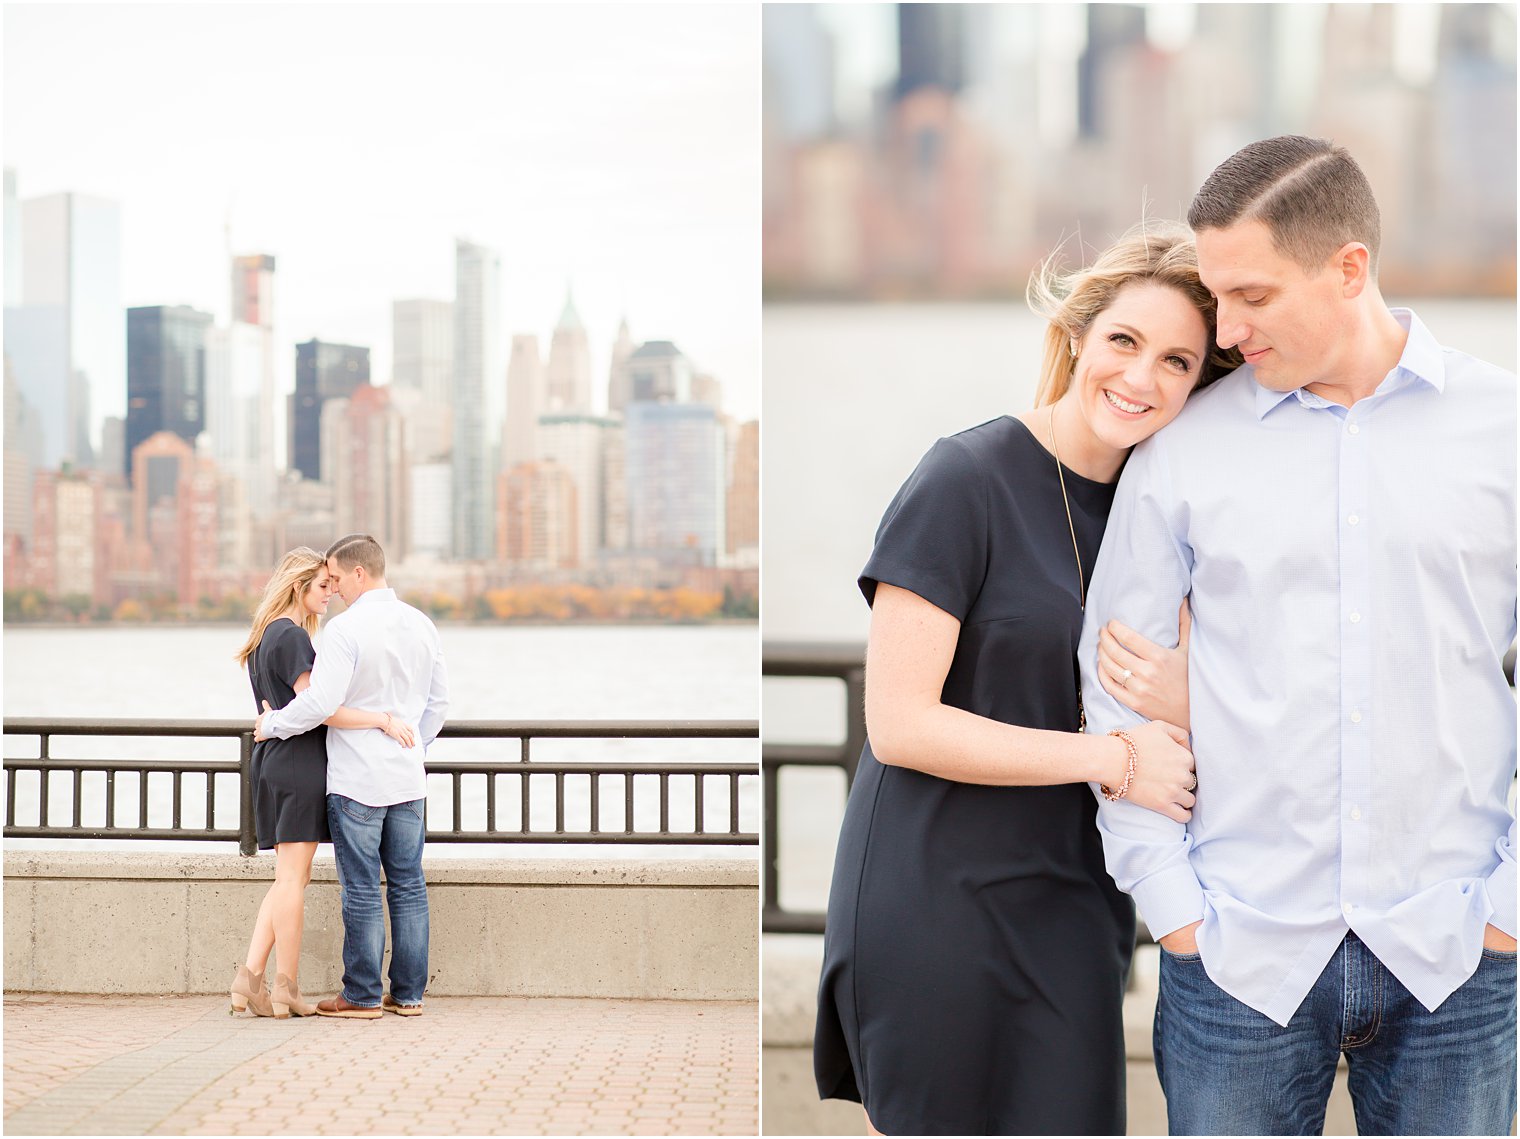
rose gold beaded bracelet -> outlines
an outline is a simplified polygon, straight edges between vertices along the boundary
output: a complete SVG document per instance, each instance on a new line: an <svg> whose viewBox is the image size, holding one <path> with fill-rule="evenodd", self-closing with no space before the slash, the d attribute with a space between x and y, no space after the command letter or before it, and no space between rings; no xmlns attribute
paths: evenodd
<svg viewBox="0 0 1520 1139"><path fill-rule="evenodd" d="M1138 748L1129 733L1120 729L1114 729L1107 734L1120 738L1125 745L1127 754L1127 765L1123 782L1117 791L1113 791L1106 785L1100 783L1100 790L1108 801L1118 801L1126 796L1135 774L1138 756Z"/></svg>

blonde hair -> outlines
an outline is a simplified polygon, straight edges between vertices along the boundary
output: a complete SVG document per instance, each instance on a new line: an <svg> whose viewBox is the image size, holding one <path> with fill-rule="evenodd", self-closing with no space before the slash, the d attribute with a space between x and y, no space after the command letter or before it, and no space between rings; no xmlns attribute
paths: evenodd
<svg viewBox="0 0 1520 1139"><path fill-rule="evenodd" d="M1031 275L1025 297L1032 311L1048 320L1036 407L1057 402L1068 390L1076 367L1071 345L1083 338L1098 316L1109 307L1124 287L1136 282L1152 282L1178 290L1201 313L1209 336L1209 353L1200 370L1196 391L1243 363L1237 350L1219 351L1215 342L1216 302L1199 278L1195 246L1189 232L1176 223L1143 222L1102 252L1089 267L1064 274L1058 271L1060 246Z"/></svg>
<svg viewBox="0 0 1520 1139"><path fill-rule="evenodd" d="M315 579L326 570L326 560L323 555L307 547L297 547L283 556L270 579L254 614L251 633L234 657L240 665L245 664L258 647L267 628L271 623L299 603ZM318 615L303 609L299 623L310 637L318 628Z"/></svg>

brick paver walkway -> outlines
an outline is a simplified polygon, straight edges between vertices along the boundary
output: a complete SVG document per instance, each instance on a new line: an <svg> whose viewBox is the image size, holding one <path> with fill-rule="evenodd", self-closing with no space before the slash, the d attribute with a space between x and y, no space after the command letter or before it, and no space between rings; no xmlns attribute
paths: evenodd
<svg viewBox="0 0 1520 1139"><path fill-rule="evenodd" d="M663 1134L752 1135L758 1132L758 1027L756 1003L518 998L429 998L424 1016L363 1021L314 1018L278 1020L228 1016L225 997L116 997L6 994L4 1009L4 1133L9 1134Z"/></svg>

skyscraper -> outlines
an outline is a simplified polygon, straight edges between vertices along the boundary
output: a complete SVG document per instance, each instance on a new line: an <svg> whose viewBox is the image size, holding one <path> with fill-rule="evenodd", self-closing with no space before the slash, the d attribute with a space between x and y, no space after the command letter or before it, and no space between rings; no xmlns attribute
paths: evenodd
<svg viewBox="0 0 1520 1139"><path fill-rule="evenodd" d="M23 547L30 544L32 537L32 476L33 466L27 451L28 439L35 431L30 412L15 383L9 357L4 360L3 508L3 531L8 552L15 538Z"/></svg>
<svg viewBox="0 0 1520 1139"><path fill-rule="evenodd" d="M221 470L238 477L261 513L271 505L275 470L270 437L263 432L272 429L272 381L269 385L270 415L261 414L267 378L272 376L272 339L269 330L251 324L236 322L207 330L205 424L211 446L211 454Z"/></svg>
<svg viewBox="0 0 1520 1139"><path fill-rule="evenodd" d="M537 456L535 437L539 417L543 408L543 374L536 335L530 334L513 335L506 379L506 412L503 425L500 469L508 470L520 463L533 461Z"/></svg>
<svg viewBox="0 0 1520 1139"><path fill-rule="evenodd" d="M604 434L616 424L612 419L580 413L549 413L539 419L537 444L539 461L554 461L567 469L576 489L577 519L577 539L575 546L581 565L590 564L604 545Z"/></svg>
<svg viewBox="0 0 1520 1139"><path fill-rule="evenodd" d="M740 425L733 455L727 495L727 554L745 564L758 565L760 534L759 509L759 471L760 465L759 420L752 420Z"/></svg>
<svg viewBox="0 0 1520 1139"><path fill-rule="evenodd" d="M452 549L451 529L452 525L452 468L447 461L414 463L409 469L409 491L410 523L408 547L411 554L440 559L448 557Z"/></svg>
<svg viewBox="0 0 1520 1139"><path fill-rule="evenodd" d="M369 348L314 340L296 345L296 377L295 390L291 398L290 431L291 468L306 478L314 481L323 479L321 421L323 404L329 399L349 397L360 384L368 384L370 380Z"/></svg>
<svg viewBox="0 0 1520 1139"><path fill-rule="evenodd" d="M689 361L671 341L650 341L639 346L629 358L630 388L631 401L688 403L692 396L692 370Z"/></svg>
<svg viewBox="0 0 1520 1139"><path fill-rule="evenodd" d="M253 254L232 257L232 322L248 324L264 328L273 328L273 323L275 257L265 254Z"/></svg>
<svg viewBox="0 0 1520 1139"><path fill-rule="evenodd" d="M548 357L544 411L551 412L589 412L591 404L591 368L587 332L567 289L565 304L551 339Z"/></svg>
<svg viewBox="0 0 1520 1139"><path fill-rule="evenodd" d="M428 299L403 299L392 302L393 367L391 388L396 406L405 410L408 454L413 461L429 461L448 454L452 443L452 420L454 323L452 302Z"/></svg>
<svg viewBox="0 0 1520 1139"><path fill-rule="evenodd" d="M958 94L965 84L965 45L966 5L954 3L904 3L897 6L899 42L899 73L896 86L897 97L901 98L924 86L934 86L950 94Z"/></svg>
<svg viewBox="0 0 1520 1139"><path fill-rule="evenodd" d="M631 398L631 379L627 362L636 348L625 316L620 322L612 349L608 385L608 410L620 414Z"/></svg>
<svg viewBox="0 0 1520 1139"><path fill-rule="evenodd" d="M193 447L197 436L206 428L205 409L207 338L214 317L189 306L142 306L127 310L127 404L125 450L129 459L125 474L134 477L130 457L140 444L160 431L169 431Z"/></svg>
<svg viewBox="0 0 1520 1139"><path fill-rule="evenodd" d="M376 537L395 563L403 560L408 552L407 503L408 486L401 417L391 405L388 389L362 384L349 397L327 400L322 411L322 447L323 481L334 487L335 529L340 533L367 533Z"/></svg>
<svg viewBox="0 0 1520 1139"><path fill-rule="evenodd" d="M115 202L75 193L60 193L19 202L20 297L7 290L4 334L6 353L12 360L20 393L37 413L43 463L51 467L66 461L82 466L94 462L92 407L114 412L125 386L125 342L120 284L120 214ZM6 257L7 284L19 273L9 250ZM8 230L17 228L15 207L7 211Z"/></svg>
<svg viewBox="0 0 1520 1139"><path fill-rule="evenodd" d="M656 554L666 564L713 566L727 543L724 514L726 485L723 434L713 407L705 404L635 401L627 407L625 433L630 549Z"/></svg>
<svg viewBox="0 0 1520 1139"><path fill-rule="evenodd" d="M174 592L183 608L191 607L202 597L216 598L221 593L220 554L222 543L220 519L220 480L214 463L209 457L197 454L191 445L172 431L156 432L132 450L134 540L153 565L160 587Z"/></svg>
<svg viewBox="0 0 1520 1139"><path fill-rule="evenodd" d="M96 534L101 498L97 475L75 471L65 472L42 471L37 474L33 490L34 539L30 555L30 574L33 584L58 598L78 597L97 600L101 578L96 557Z"/></svg>
<svg viewBox="0 0 1520 1139"><path fill-rule="evenodd" d="M577 545L578 494L574 479L565 467L552 461L519 464L499 476L497 542L496 557L505 564L541 570L574 568L581 560Z"/></svg>
<svg viewBox="0 0 1520 1139"><path fill-rule="evenodd" d="M495 547L493 530L495 485L490 442L496 437L496 425L490 423L488 385L497 381L500 260L493 250L456 238L456 297L454 306L453 465L453 546L456 559L488 560Z"/></svg>
<svg viewBox="0 0 1520 1139"><path fill-rule="evenodd" d="M265 254L249 254L232 258L232 370L230 381L234 430L238 437L235 462L220 462L244 481L251 509L263 514L273 508L277 463L275 452L276 371L274 325L275 257Z"/></svg>

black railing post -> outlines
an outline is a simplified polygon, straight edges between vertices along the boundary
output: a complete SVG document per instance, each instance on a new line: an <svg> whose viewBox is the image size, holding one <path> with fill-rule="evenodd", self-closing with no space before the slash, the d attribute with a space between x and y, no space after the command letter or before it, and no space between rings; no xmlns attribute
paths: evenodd
<svg viewBox="0 0 1520 1139"><path fill-rule="evenodd" d="M251 732L245 732L240 737L239 776L240 787L239 802L239 849L242 856L255 856L257 848L253 803L253 781L251 765L254 740Z"/></svg>

